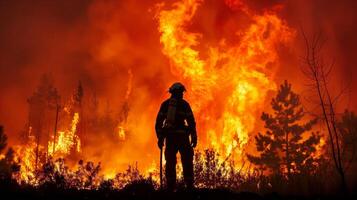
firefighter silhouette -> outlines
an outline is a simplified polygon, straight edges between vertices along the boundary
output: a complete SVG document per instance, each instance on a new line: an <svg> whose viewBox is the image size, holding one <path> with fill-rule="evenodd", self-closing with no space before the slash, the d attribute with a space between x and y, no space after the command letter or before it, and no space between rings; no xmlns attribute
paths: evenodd
<svg viewBox="0 0 357 200"><path fill-rule="evenodd" d="M160 149L162 149L165 141L165 152L166 166L165 173L167 184L167 190L174 190L176 182L176 155L178 151L181 156L185 184L188 189L192 189L194 181L193 166L193 156L194 154L193 149L197 144L196 124L192 110L188 102L183 99L183 95L186 90L183 84L176 82L168 89L172 96L162 103L157 116L155 127L158 140L158 145Z"/></svg>

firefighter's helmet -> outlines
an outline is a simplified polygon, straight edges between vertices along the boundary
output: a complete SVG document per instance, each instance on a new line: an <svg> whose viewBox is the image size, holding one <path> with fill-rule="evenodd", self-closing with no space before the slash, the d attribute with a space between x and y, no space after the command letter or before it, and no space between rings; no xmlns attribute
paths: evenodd
<svg viewBox="0 0 357 200"><path fill-rule="evenodd" d="M184 92L186 91L185 87L182 83L178 82L174 83L169 89L169 91L171 94L177 92Z"/></svg>

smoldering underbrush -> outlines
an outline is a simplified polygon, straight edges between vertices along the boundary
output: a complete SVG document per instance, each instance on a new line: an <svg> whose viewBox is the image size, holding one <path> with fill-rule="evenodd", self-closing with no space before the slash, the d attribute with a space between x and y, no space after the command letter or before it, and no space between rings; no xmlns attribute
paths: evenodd
<svg viewBox="0 0 357 200"><path fill-rule="evenodd" d="M322 163L318 170L307 173L294 173L289 178L283 173L279 174L267 175L250 165L244 163L237 166L232 160L228 159L223 162L219 162L219 154L210 148L203 151L196 151L195 158L195 186L199 189L206 189L215 190L219 189L237 192L249 192L263 195L265 194L276 193L284 195L319 195L334 194L338 189L337 178L332 169L328 167L327 163ZM128 166L127 170L116 174L114 178L105 178L101 171L101 163L87 162L80 160L75 167L68 167L65 159L60 158L58 159L50 159L39 168L29 182L18 182L12 179L19 175L15 170L10 178L10 176L1 180L2 188L9 188L9 190L34 191L50 190L63 191L105 191L110 192L126 191L148 193L153 192L160 189L159 181L159 170L145 175L139 170L138 165L134 165ZM178 166L178 190L183 190L183 179L180 170L180 166Z"/></svg>

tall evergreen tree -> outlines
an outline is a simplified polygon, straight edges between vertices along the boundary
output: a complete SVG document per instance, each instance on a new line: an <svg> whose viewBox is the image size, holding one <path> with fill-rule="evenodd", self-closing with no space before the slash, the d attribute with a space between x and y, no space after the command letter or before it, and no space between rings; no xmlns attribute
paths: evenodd
<svg viewBox="0 0 357 200"><path fill-rule="evenodd" d="M354 112L346 110L345 111L338 122L337 126L340 134L341 140L341 148L342 146L341 158L343 163L346 168L346 172L348 170L352 171L352 170L356 170L357 166L355 162L357 161L357 116ZM351 166L352 164L352 169L351 168L350 170Z"/></svg>
<svg viewBox="0 0 357 200"><path fill-rule="evenodd" d="M5 148L7 144L7 137L4 132L3 126L0 125L0 153L2 153L2 152Z"/></svg>
<svg viewBox="0 0 357 200"><path fill-rule="evenodd" d="M80 106L81 106L82 100L84 93L81 81L79 81L76 92L75 92L74 96L73 96L76 103Z"/></svg>
<svg viewBox="0 0 357 200"><path fill-rule="evenodd" d="M302 171L313 164L314 159L312 155L316 150L316 146L319 142L321 137L318 133L308 133L317 122L317 119L309 120L303 120L304 112L298 95L291 90L291 85L286 81L281 86L275 98L272 99L271 104L273 111L272 115L264 112L263 111L261 118L264 122L267 130L265 133L259 133L255 138L256 148L260 155L256 156L247 154L248 159L253 163L259 166L263 170L268 170L274 173L287 173L289 177L292 172L297 173Z"/></svg>
<svg viewBox="0 0 357 200"><path fill-rule="evenodd" d="M37 89L33 94L28 100L29 108L29 124L32 128L32 133L34 133L36 137L40 137L45 127L54 124L52 123L48 123L48 121L54 120L55 114L55 110L60 100L60 97L56 88L54 87L52 79L47 75L43 75L41 78L40 83L37 88ZM50 116L47 116L48 112L52 112Z"/></svg>
<svg viewBox="0 0 357 200"><path fill-rule="evenodd" d="M2 182L4 180L10 180L12 173L19 171L20 167L14 160L14 151L12 148L8 148L6 153L5 153L3 158L0 158L0 182ZM0 125L0 153L1 153L6 149L7 143L7 136L4 132L4 130L3 126Z"/></svg>
<svg viewBox="0 0 357 200"><path fill-rule="evenodd" d="M29 108L29 120L28 124L29 126L29 130L27 134L27 138L29 138L30 134L35 137L36 143L36 169L39 162L40 153L39 150L40 145L47 146L48 141L50 138L50 133L52 130L56 115L56 109L58 104L60 100L60 96L57 90L54 86L53 82L50 76L44 74L41 78L40 83L37 88L37 89L33 94L28 100Z"/></svg>

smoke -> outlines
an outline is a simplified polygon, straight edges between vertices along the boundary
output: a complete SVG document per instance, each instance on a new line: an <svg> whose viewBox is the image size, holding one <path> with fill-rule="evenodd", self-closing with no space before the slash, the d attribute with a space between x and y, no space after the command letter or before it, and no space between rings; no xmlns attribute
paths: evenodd
<svg viewBox="0 0 357 200"><path fill-rule="evenodd" d="M148 10L154 6L156 2L128 1L85 1L65 2L59 1L41 1L34 4L27 1L1 1L0 6L1 19L0 42L0 70L1 74L0 85L0 91L2 95L0 105L0 123L5 125L6 131L10 138L10 144L18 143L19 133L25 126L28 115L27 99L34 91L43 73L50 74L64 101L70 97L80 80L84 89L84 98L90 98L95 93L101 103L100 108L103 113L108 103L115 114L120 111L124 102L129 79L128 70L132 70L133 78L132 82L133 86L129 99L131 114L127 117L131 122L140 124L140 126L132 127L132 133L137 135L135 142L124 144L133 147L137 147L138 153L132 152L122 152L127 155L131 153L133 160L141 160L143 149L147 148L148 140L154 140L155 136L152 130L147 130L147 127L153 127L155 116L161 100L165 97L165 93L170 75L167 61L161 53L156 24L153 18L154 14ZM93 140L100 144L103 149L107 145L107 140L103 140L101 133L96 133L97 135ZM102 149L98 159L112 159L107 150ZM130 151L134 148L120 148ZM108 158L101 157L104 153ZM89 110L86 115L91 115Z"/></svg>
<svg viewBox="0 0 357 200"><path fill-rule="evenodd" d="M61 4L60 1L42 1L35 4L28 1L0 1L1 16L0 43L2 44L0 48L0 91L2 95L0 105L1 114L0 119L1 123L5 125L7 134L14 136L22 127L27 117L27 99L34 90L42 73L51 73L55 80L57 87L64 88L68 87L69 79L73 79L75 76L79 77L80 70L70 70L73 68L84 65L85 61L86 53L81 50L83 44L79 44L81 40L75 43L77 36L81 32L81 28L87 24L86 17L86 8L90 3L86 1L77 1L77 4ZM16 139L16 137L11 137L11 139Z"/></svg>
<svg viewBox="0 0 357 200"><path fill-rule="evenodd" d="M304 53L304 47L300 29L303 28L304 32L310 37L314 34L321 33L323 38L326 39L323 51L326 64L334 63L334 67L329 80L329 84L335 96L342 90L347 87L349 88L340 99L342 101L338 106L342 109L348 108L356 111L357 107L356 99L357 97L354 91L357 83L354 78L357 74L357 70L355 66L357 63L357 59L354 52L357 50L357 40L355 36L357 27L354 25L357 19L357 14L355 11L357 7L357 2L352 0L332 1L319 0L313 1L303 0L299 1L296 0L292 1L280 1L286 5L282 12L282 16L286 19L291 26L299 30L300 33L296 39L295 49L292 55L294 57L290 61L290 65L301 66L301 60L296 59ZM282 70L282 76L290 78L287 74L295 67L288 67ZM296 71L297 77L302 77L301 72ZM298 84L303 85L300 81L294 81Z"/></svg>

